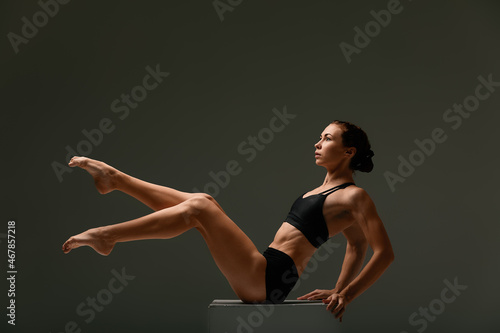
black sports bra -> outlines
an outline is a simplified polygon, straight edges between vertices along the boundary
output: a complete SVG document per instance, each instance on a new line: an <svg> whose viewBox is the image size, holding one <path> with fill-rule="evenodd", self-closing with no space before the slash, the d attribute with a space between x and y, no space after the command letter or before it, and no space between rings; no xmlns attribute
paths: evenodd
<svg viewBox="0 0 500 333"><path fill-rule="evenodd" d="M303 193L300 197L295 200L285 220L285 221L300 230L313 246L318 248L329 239L329 234L326 222L323 215L323 205L327 195L351 185L355 185L356 183L348 182L316 194L310 195L304 198L302 196L308 192Z"/></svg>

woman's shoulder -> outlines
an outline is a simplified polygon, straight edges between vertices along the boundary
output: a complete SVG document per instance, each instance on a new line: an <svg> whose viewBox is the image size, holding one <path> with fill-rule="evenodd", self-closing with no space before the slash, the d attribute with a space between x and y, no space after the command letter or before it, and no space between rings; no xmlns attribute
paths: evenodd
<svg viewBox="0 0 500 333"><path fill-rule="evenodd" d="M337 192L335 196L331 195L327 196L326 200L324 205L329 206L334 206L336 207L341 206L345 209L353 209L360 208L360 204L367 201L371 200L367 192L362 188L354 184L352 184L345 187L341 190Z"/></svg>
<svg viewBox="0 0 500 333"><path fill-rule="evenodd" d="M345 199L348 203L354 207L366 207L366 205L370 205L374 204L370 196L366 190L356 185L352 185L345 188Z"/></svg>

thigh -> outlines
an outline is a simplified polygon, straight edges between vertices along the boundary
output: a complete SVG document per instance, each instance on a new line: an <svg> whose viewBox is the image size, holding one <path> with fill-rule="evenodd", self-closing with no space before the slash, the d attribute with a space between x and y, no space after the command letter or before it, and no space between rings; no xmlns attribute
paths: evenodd
<svg viewBox="0 0 500 333"><path fill-rule="evenodd" d="M246 234L221 210L213 198L209 199L206 197L198 197L190 200L198 200L196 206L198 211L193 215L199 222L196 228L202 235L217 265L239 298L245 301L264 301L266 296L265 281L266 260Z"/></svg>

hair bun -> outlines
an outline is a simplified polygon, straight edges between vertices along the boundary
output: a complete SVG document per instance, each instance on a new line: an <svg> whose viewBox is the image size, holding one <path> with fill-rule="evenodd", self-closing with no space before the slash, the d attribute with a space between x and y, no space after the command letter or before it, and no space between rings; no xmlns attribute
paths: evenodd
<svg viewBox="0 0 500 333"><path fill-rule="evenodd" d="M370 149L369 149L366 155L366 158L370 158L374 156L374 152Z"/></svg>

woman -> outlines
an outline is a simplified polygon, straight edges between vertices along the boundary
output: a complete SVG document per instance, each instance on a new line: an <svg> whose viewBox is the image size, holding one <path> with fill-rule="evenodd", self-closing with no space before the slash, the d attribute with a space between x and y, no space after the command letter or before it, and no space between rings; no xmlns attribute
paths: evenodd
<svg viewBox="0 0 500 333"><path fill-rule="evenodd" d="M315 146L316 164L326 168L327 174L322 185L300 196L293 204L287 217L277 232L273 241L262 254L240 228L231 220L213 197L204 193L189 193L149 183L130 176L102 162L82 157L73 157L69 163L71 167L79 166L91 174L101 195L117 189L132 196L152 208L156 212L131 221L91 229L69 238L62 247L65 253L84 245L89 246L102 255L108 255L116 243L144 239L168 239L179 235L192 228L196 228L202 235L217 265L238 297L244 302L282 303L295 284L317 248L330 237L342 232L347 240L347 248L341 272L335 287L331 290L315 290L298 298L312 300L322 299L326 306L341 321L347 305L376 281L394 259L391 244L373 203L366 191L354 185L353 174L355 170L370 172L374 166L371 159L373 153L364 130L348 122L335 120L325 128ZM358 276L368 245L373 249L373 256Z"/></svg>

